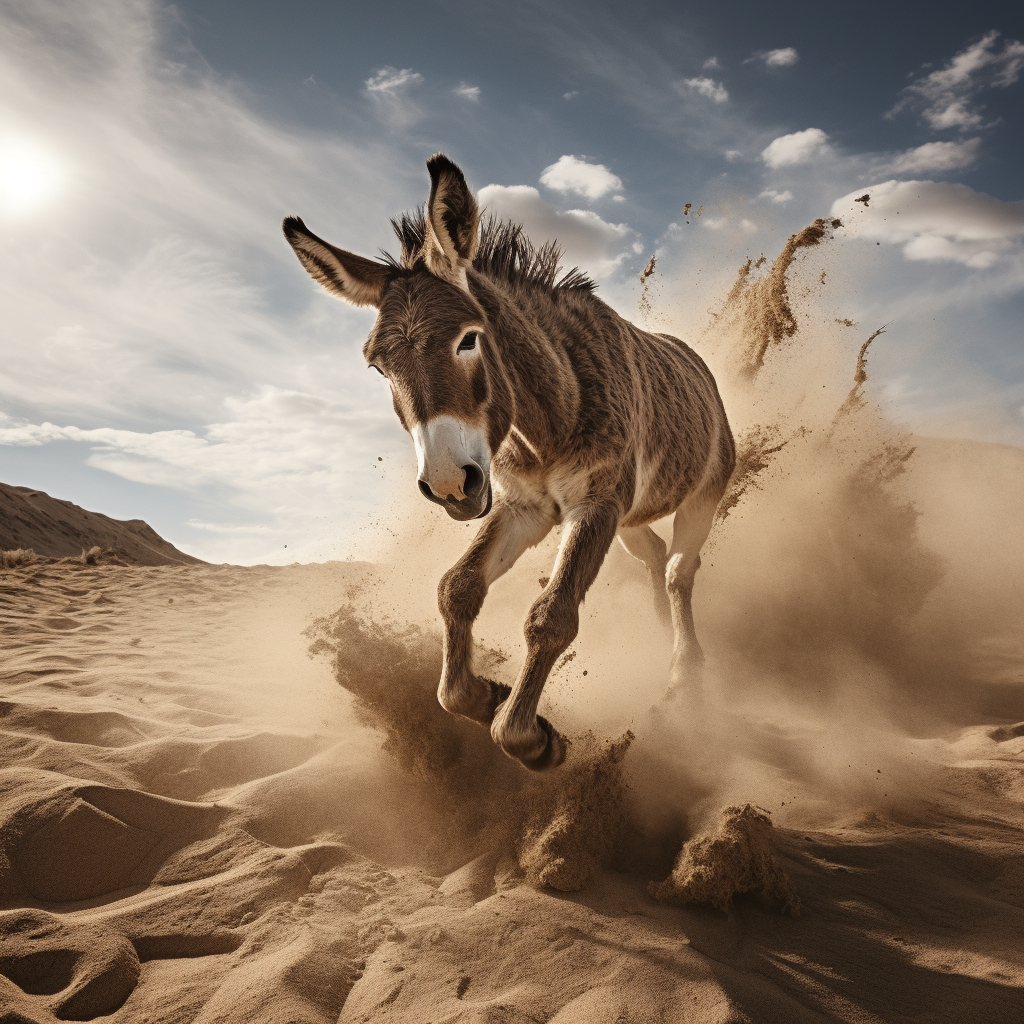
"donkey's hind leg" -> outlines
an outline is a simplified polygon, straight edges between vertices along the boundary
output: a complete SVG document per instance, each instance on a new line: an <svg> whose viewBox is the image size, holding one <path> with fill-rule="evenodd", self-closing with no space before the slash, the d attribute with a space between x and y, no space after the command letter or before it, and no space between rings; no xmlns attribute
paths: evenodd
<svg viewBox="0 0 1024 1024"><path fill-rule="evenodd" d="M671 613L674 636L673 656L670 674L670 683L673 690L690 685L699 685L705 656L697 638L692 611L692 594L695 575L701 564L700 551L711 529L718 501L716 497L690 495L675 513L665 580Z"/></svg>
<svg viewBox="0 0 1024 1024"><path fill-rule="evenodd" d="M627 552L644 563L650 575L653 587L655 604L659 617L667 624L670 620L670 606L666 588L666 576L668 556L666 544L658 534L649 526L630 528L620 528L618 534L620 542Z"/></svg>

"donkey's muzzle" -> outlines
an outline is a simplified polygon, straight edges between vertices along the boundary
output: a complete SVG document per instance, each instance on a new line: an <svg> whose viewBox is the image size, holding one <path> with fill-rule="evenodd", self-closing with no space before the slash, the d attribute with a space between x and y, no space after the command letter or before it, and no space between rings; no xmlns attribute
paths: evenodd
<svg viewBox="0 0 1024 1024"><path fill-rule="evenodd" d="M489 474L491 455L484 427L444 414L414 425L410 429L417 451L419 488L427 499L441 505L454 520L465 521L485 515L490 509L491 493Z"/></svg>
<svg viewBox="0 0 1024 1024"><path fill-rule="evenodd" d="M474 462L463 466L464 480L461 489L465 497L459 499L450 493L442 497L435 492L428 481L421 476L417 483L421 493L429 500L442 506L451 518L461 521L484 517L491 510L492 496L490 484L484 472Z"/></svg>

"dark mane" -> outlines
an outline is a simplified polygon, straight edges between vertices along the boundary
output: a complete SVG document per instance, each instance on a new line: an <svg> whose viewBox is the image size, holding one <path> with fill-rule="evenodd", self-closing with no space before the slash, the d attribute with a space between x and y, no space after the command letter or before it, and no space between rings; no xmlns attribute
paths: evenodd
<svg viewBox="0 0 1024 1024"><path fill-rule="evenodd" d="M474 269L510 287L526 285L556 291L570 290L591 292L596 286L587 274L575 267L558 279L562 250L554 240L537 248L525 234L521 224L499 220L492 214L483 225L477 254L473 261ZM420 209L390 221L401 246L400 260L384 252L384 259L393 266L410 270L422 257L426 227L424 211Z"/></svg>

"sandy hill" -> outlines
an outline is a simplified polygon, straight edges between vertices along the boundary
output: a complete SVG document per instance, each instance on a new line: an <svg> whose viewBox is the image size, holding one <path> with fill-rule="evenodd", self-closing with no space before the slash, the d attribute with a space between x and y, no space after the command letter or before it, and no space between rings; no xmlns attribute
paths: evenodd
<svg viewBox="0 0 1024 1024"><path fill-rule="evenodd" d="M147 566L183 564L200 564L201 560L184 553L162 538L143 520L116 520L102 514L88 511L70 502L54 498L42 491L0 483L0 550L32 549L38 555L54 557L75 556L96 546L115 551L137 564Z"/></svg>

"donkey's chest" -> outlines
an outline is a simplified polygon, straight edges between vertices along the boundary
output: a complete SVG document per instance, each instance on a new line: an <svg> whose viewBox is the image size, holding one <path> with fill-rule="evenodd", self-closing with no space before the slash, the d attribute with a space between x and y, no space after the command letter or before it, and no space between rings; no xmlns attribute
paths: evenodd
<svg viewBox="0 0 1024 1024"><path fill-rule="evenodd" d="M587 469L561 466L546 469L536 464L527 466L507 465L493 465L494 476L506 498L512 503L543 509L556 521L560 521L565 511L578 505L592 495L594 490L592 475Z"/></svg>

